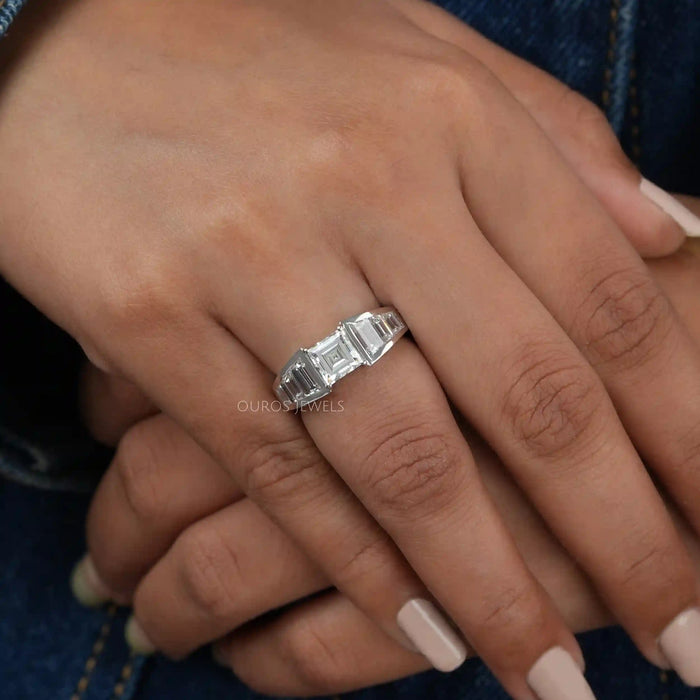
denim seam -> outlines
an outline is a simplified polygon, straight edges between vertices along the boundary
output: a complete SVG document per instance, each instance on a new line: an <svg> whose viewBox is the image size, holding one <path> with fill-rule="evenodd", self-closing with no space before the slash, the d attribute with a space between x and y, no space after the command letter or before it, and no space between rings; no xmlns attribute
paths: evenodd
<svg viewBox="0 0 700 700"><path fill-rule="evenodd" d="M76 689L72 695L70 700L81 700L89 686L95 670L97 667L100 656L104 650L107 641L113 629L114 620L116 616L117 606L113 604L108 607L107 612L108 620L102 624L96 640L92 646L91 653L84 665L83 674L76 685Z"/></svg>
<svg viewBox="0 0 700 700"><path fill-rule="evenodd" d="M609 109L611 99L610 94L615 56L615 49L617 42L617 20L619 13L619 8L620 0L611 0L609 29L608 40L608 49L606 59L606 64L601 102L606 111Z"/></svg>
<svg viewBox="0 0 700 700"><path fill-rule="evenodd" d="M628 109L630 80L636 36L639 0L611 0L608 49L602 96L602 103L609 121L616 134L621 137Z"/></svg>
<svg viewBox="0 0 700 700"><path fill-rule="evenodd" d="M134 663L138 656L138 655L132 652L129 658L122 668L118 679L113 688L110 700L120 700L124 695L128 683L132 678L135 669L135 665Z"/></svg>

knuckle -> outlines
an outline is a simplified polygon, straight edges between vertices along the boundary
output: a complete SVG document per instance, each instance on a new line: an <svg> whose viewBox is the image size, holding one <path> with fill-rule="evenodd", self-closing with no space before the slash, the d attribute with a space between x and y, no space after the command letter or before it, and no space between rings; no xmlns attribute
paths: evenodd
<svg viewBox="0 0 700 700"><path fill-rule="evenodd" d="M137 517L145 522L157 522L167 514L168 500L162 486L163 475L158 446L154 442L154 436L147 422L137 424L130 428L119 443L114 461L114 465L121 483L127 503Z"/></svg>
<svg viewBox="0 0 700 700"><path fill-rule="evenodd" d="M366 580L370 577L376 578L377 572L395 561L393 553L385 540L375 539L355 550L339 562L334 578L338 581L343 581L346 586L354 581Z"/></svg>
<svg viewBox="0 0 700 700"><path fill-rule="evenodd" d="M318 629L314 623L307 621L302 617L297 617L281 641L282 654L291 668L295 669L298 679L296 685L305 690L306 695L324 695L336 692L347 674L344 669L345 655L335 650L325 637L322 629Z"/></svg>
<svg viewBox="0 0 700 700"><path fill-rule="evenodd" d="M553 102L556 108L556 113L569 132L573 135L580 146L578 150L581 158L589 162L594 160L599 163L604 163L632 177L638 177L638 173L634 165L625 155L604 111L580 93L565 84L558 83L556 88L559 92L553 94ZM548 109L548 104L542 106Z"/></svg>
<svg viewBox="0 0 700 700"><path fill-rule="evenodd" d="M673 317L669 302L650 276L636 269L620 269L607 275L594 286L585 299L577 318L577 324L581 324L583 341L594 356L594 364L613 365L622 370L641 366L654 357L665 345L664 341L672 329Z"/></svg>
<svg viewBox="0 0 700 700"><path fill-rule="evenodd" d="M193 603L205 613L209 619L229 623L238 608L239 597L236 592L247 589L243 568L239 557L235 551L213 527L202 524L195 524L181 534L174 546L181 568L181 578L184 587Z"/></svg>
<svg viewBox="0 0 700 700"><path fill-rule="evenodd" d="M302 492L310 492L310 487L317 482L319 471L323 469L323 464L314 446L304 433L296 433L289 435L277 435L268 439L257 439L245 451L241 458L244 471L245 491L254 500L267 504L283 503Z"/></svg>
<svg viewBox="0 0 700 700"><path fill-rule="evenodd" d="M650 601L666 601L672 606L674 601L680 599L690 599L694 592L693 578L685 568L685 559L674 545L664 542L659 542L657 537L643 546L637 548L621 560L618 569L614 574L612 583L614 591L623 592L627 601L635 601L640 605L648 605Z"/></svg>
<svg viewBox="0 0 700 700"><path fill-rule="evenodd" d="M501 589L494 593L485 597L479 610L476 611L475 624L476 635L483 639L498 639L499 647L505 658L521 655L524 641L538 638L542 630L546 629L550 617L545 604L537 588L526 581L521 584ZM510 630L504 641L503 630Z"/></svg>
<svg viewBox="0 0 700 700"><path fill-rule="evenodd" d="M555 348L547 349L543 343L527 343L517 354L517 359L510 370L506 372L506 388L502 402L501 413L515 439L533 456L540 458L553 458L565 455L569 456L587 447L594 434L596 419L604 394L595 375L567 351Z"/></svg>
<svg viewBox="0 0 700 700"><path fill-rule="evenodd" d="M181 289L183 275L164 261L144 259L130 262L130 268L120 270L119 275L108 275L107 282L100 291L96 313L96 321L102 326L107 322L112 332L116 331L131 337L139 337L145 333L152 333L161 328L164 324L181 316L183 307Z"/></svg>
<svg viewBox="0 0 700 700"><path fill-rule="evenodd" d="M585 138L590 138L591 143L599 147L600 143L601 132L610 135L610 141L616 141L605 113L596 105L580 93L574 90L567 85L560 84L561 93L557 103L560 111L566 122L571 125L573 132Z"/></svg>
<svg viewBox="0 0 700 700"><path fill-rule="evenodd" d="M448 504L454 496L464 472L458 456L457 448L444 432L429 421L414 421L406 423L398 430L380 439L379 443L363 461L365 465L367 485L383 514L415 517L420 507L432 512Z"/></svg>
<svg viewBox="0 0 700 700"><path fill-rule="evenodd" d="M446 55L428 60L422 59L413 69L405 73L403 86L407 99L415 112L415 105L424 104L439 109L442 114L446 112L464 120L464 114L474 115L476 109L480 114L487 71L479 67L476 62L465 60L463 56Z"/></svg>

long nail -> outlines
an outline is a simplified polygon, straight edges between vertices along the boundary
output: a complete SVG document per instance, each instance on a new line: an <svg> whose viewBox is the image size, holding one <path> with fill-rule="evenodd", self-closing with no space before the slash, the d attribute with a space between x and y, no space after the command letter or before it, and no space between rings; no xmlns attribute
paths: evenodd
<svg viewBox="0 0 700 700"><path fill-rule="evenodd" d="M678 223L686 232L688 236L696 237L700 237L700 218L697 216L670 194L656 185L646 179L642 179L640 186L641 192Z"/></svg>
<svg viewBox="0 0 700 700"><path fill-rule="evenodd" d="M151 641L133 615L126 622L124 633L127 643L132 650L138 654L145 655L151 655L156 651L156 647Z"/></svg>
<svg viewBox="0 0 700 700"><path fill-rule="evenodd" d="M111 599L109 590L101 580L89 555L85 555L75 566L71 575L70 582L71 589L75 598L83 605L89 607L98 607Z"/></svg>
<svg viewBox="0 0 700 700"><path fill-rule="evenodd" d="M580 667L569 653L561 647L553 647L543 654L535 663L530 670L527 677L528 684L540 700L595 700L595 696L584 677Z"/></svg>
<svg viewBox="0 0 700 700"><path fill-rule="evenodd" d="M665 629L659 637L659 646L673 668L687 685L694 687L700 687L700 610L693 608L678 615Z"/></svg>
<svg viewBox="0 0 700 700"><path fill-rule="evenodd" d="M402 607L397 616L397 623L408 638L436 669L445 672L453 671L461 665L467 657L467 648L446 619L442 616L433 603L427 600L417 598L409 601Z"/></svg>

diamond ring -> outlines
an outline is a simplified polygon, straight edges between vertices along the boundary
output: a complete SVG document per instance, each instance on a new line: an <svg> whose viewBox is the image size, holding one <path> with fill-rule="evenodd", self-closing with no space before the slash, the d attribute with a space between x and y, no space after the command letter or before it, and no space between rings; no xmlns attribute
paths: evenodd
<svg viewBox="0 0 700 700"><path fill-rule="evenodd" d="M336 382L362 365L374 365L406 333L407 327L397 310L392 307L383 307L370 312L365 312L342 321L333 333L308 349L302 348L292 356L275 380L273 387L278 398L287 407L301 408L329 394Z"/></svg>

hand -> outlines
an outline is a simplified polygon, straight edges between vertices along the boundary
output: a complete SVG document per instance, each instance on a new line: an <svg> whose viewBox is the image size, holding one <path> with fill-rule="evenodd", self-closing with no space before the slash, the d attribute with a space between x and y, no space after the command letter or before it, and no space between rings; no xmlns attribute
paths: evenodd
<svg viewBox="0 0 700 700"><path fill-rule="evenodd" d="M3 94L0 147L5 159L0 268L19 289L70 332L103 367L132 381L187 430L306 551L334 584L396 640L410 638L441 669L453 668L464 657L460 640L422 625L426 609L437 626L445 625L430 601L434 596L515 698L528 698L546 675L573 674L581 652L550 599L531 575L485 490L440 386L492 445L649 659L664 664L657 641L689 683L700 679L688 648L700 640L681 636L676 615L696 605L696 579L686 552L612 405L612 396L629 432L692 519L698 507L681 499L694 480L680 468L696 455L698 352L616 224L524 107L473 55L441 39L397 6L373 1L312 3L283 1L142 4L113 0L80 0L18 55ZM297 347L322 338L341 318L378 305L380 301L400 308L417 343L402 342L378 367L347 377L333 395L351 409L341 414L265 415L237 412L238 402L268 396L271 376ZM172 653L188 650L156 635L153 642ZM681 416L671 410L678 400L689 407Z"/></svg>
<svg viewBox="0 0 700 700"><path fill-rule="evenodd" d="M193 622L198 624L204 609L215 607L235 628L275 608L325 589L328 581L283 532L252 503L233 491L223 472L168 419L162 416L143 422L130 455L122 455L108 471L92 503L88 533L99 562L114 557L122 572L148 571L137 588L136 612L146 611L150 625L162 628L159 636L182 637ZM217 657L253 688L261 693L300 696L341 693L391 680L428 668L425 661L392 642L339 593L331 590L321 597L297 605L274 618L247 625L217 645ZM556 602L571 629L583 631L612 621L581 571L558 544L487 447L472 433L468 434L484 482L533 573ZM117 434L128 420L144 410L136 392L92 368L86 373L83 387L86 417L97 434ZM650 266L695 338L700 340L700 258L688 248ZM676 520L698 568L700 564L699 544L684 522ZM203 544L206 554L191 558L186 552L188 538ZM195 568L204 557L210 564L205 576ZM120 598L102 582L98 587L105 596ZM224 582L212 589L210 582Z"/></svg>

